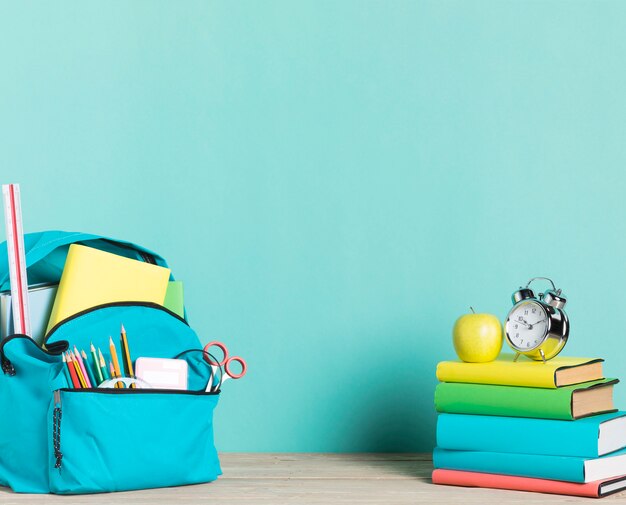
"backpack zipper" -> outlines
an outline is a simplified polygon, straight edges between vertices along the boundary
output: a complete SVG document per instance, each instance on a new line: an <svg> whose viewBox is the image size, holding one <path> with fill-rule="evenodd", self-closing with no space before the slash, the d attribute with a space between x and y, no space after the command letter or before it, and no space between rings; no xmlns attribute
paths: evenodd
<svg viewBox="0 0 626 505"><path fill-rule="evenodd" d="M48 346L48 341L54 332L65 323L97 310L111 307L134 306L140 306L160 310L168 314L177 319L189 327L189 323L182 317L163 306L151 302L129 301L122 302L111 302L88 308L65 319L56 324L46 335L40 349L46 354L56 356L67 350L67 341L61 341L54 342ZM16 372L14 367L8 358L5 357L4 350L4 345L11 340L15 338L24 338L32 340L30 336L19 334L15 334L7 337L0 343L0 367L5 375L15 376Z"/></svg>
<svg viewBox="0 0 626 505"><path fill-rule="evenodd" d="M55 460L55 468L59 469L61 468L63 455L61 452L61 431L60 433L62 416L61 399L60 390L55 390L53 394L54 401L53 420L53 445Z"/></svg>
<svg viewBox="0 0 626 505"><path fill-rule="evenodd" d="M13 376L17 374L14 367L10 361L4 356L4 353L0 353L1 355L1 368L4 374L8 374L9 376Z"/></svg>
<svg viewBox="0 0 626 505"><path fill-rule="evenodd" d="M51 328L47 333L42 344L45 348L49 339L58 328L68 322L94 311L111 307L136 306L146 307L160 310L169 314L188 326L190 325L185 319L163 306L151 302L131 301L124 301L120 302L110 302L91 307L74 314L64 319Z"/></svg>
<svg viewBox="0 0 626 505"><path fill-rule="evenodd" d="M210 396L219 395L220 391L207 392L204 390L176 390L172 389L140 388L135 389L125 388L95 388L62 388L56 391L68 393L74 393L83 394L90 393L115 395L120 394L132 395L133 394L169 394L178 395L201 396Z"/></svg>
<svg viewBox="0 0 626 505"><path fill-rule="evenodd" d="M103 238L99 239L109 243L110 243L120 248L133 251L139 254L144 262L155 265L157 264L155 257L151 254L145 251L136 248L124 243L118 242L114 240Z"/></svg>
<svg viewBox="0 0 626 505"><path fill-rule="evenodd" d="M30 336L22 334L13 334L8 336L0 342L0 368L5 375L13 376L16 375L16 371L12 363L6 356L4 352L4 346L10 341L18 338L32 340ZM67 350L67 344L63 345L63 342L57 342L53 344L54 348L52 349L45 349L40 347L41 352L50 356L56 356Z"/></svg>

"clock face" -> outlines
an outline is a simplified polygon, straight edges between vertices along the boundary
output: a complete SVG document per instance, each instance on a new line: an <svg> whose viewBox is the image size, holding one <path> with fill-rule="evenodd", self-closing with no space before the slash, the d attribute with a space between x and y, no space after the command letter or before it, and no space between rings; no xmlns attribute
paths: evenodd
<svg viewBox="0 0 626 505"><path fill-rule="evenodd" d="M522 351L531 350L539 346L543 341L548 331L549 324L548 315L544 308L539 303L532 301L525 301L516 305L510 312L506 322L505 328L511 343L517 350Z"/></svg>

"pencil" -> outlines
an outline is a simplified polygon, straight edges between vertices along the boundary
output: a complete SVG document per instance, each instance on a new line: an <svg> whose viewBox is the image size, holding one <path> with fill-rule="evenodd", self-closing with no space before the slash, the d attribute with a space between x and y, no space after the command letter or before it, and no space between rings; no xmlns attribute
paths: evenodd
<svg viewBox="0 0 626 505"><path fill-rule="evenodd" d="M66 381L67 382L69 387L73 387L73 384L71 380L71 376L69 374L65 357L64 353L62 356L63 366L63 370Z"/></svg>
<svg viewBox="0 0 626 505"><path fill-rule="evenodd" d="M117 378L118 376L116 371L112 362L110 362L110 369L111 377L113 378ZM115 388L120 388L122 387L122 383L120 382L116 382L115 384Z"/></svg>
<svg viewBox="0 0 626 505"><path fill-rule="evenodd" d="M89 363L88 358L84 350L81 350L81 354L84 365L85 368L89 377L91 384L94 388L98 386L95 376L91 367Z"/></svg>
<svg viewBox="0 0 626 505"><path fill-rule="evenodd" d="M109 380L110 377L108 373L105 360L102 353L100 349L98 349L99 357L100 368L102 376L104 381Z"/></svg>
<svg viewBox="0 0 626 505"><path fill-rule="evenodd" d="M79 361L73 351L70 350L69 352L73 363L76 370L77 375L82 387L87 389L87 379L85 376Z"/></svg>
<svg viewBox="0 0 626 505"><path fill-rule="evenodd" d="M92 342L90 348L92 359L92 363L93 369L97 384L101 384L104 380L99 364L98 356L97 356L95 347Z"/></svg>
<svg viewBox="0 0 626 505"><path fill-rule="evenodd" d="M113 365L115 373L115 377L121 377L121 372L118 359L115 344L110 336L110 349L111 361ZM121 387L122 385L122 384L118 382L115 387Z"/></svg>
<svg viewBox="0 0 626 505"><path fill-rule="evenodd" d="M83 377L81 369L77 361L74 356L72 351L68 352L71 361L75 370L76 374L82 388L86 388L86 382Z"/></svg>
<svg viewBox="0 0 626 505"><path fill-rule="evenodd" d="M86 388L91 388L91 382L89 376L87 372L81 356L78 350L75 345L74 352L75 350L74 355L75 355L79 365L83 374L83 376L87 385Z"/></svg>
<svg viewBox="0 0 626 505"><path fill-rule="evenodd" d="M129 348L126 332L123 323L121 326L121 345L123 357L123 363L126 377L133 377L134 375L132 361ZM131 384L130 387L135 389L135 384Z"/></svg>
<svg viewBox="0 0 626 505"><path fill-rule="evenodd" d="M68 382L72 388L80 388L80 383L76 375L75 370L73 366L69 360L69 356L63 355L63 361L65 366L64 367L66 371L66 378L68 374L70 378Z"/></svg>

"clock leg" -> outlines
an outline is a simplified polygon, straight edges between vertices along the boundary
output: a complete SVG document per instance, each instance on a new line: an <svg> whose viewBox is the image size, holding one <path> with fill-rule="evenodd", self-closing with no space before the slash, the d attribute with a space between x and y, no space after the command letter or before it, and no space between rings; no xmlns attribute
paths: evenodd
<svg viewBox="0 0 626 505"><path fill-rule="evenodd" d="M521 354L522 353L516 352L516 354L514 358L513 362L517 362L518 359Z"/></svg>
<svg viewBox="0 0 626 505"><path fill-rule="evenodd" d="M539 350L539 351L542 358L544 364L546 364L546 360L545 355L542 349Z"/></svg>

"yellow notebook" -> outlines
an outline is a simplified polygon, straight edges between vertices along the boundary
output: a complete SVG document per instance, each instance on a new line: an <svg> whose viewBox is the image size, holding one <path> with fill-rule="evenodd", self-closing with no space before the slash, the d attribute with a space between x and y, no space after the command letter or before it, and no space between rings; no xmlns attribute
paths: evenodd
<svg viewBox="0 0 626 505"><path fill-rule="evenodd" d="M517 362L513 362L514 354L503 354L497 360L486 363L467 363L460 361L447 361L438 363L436 375L440 382L455 382L548 388L553 388L595 380L603 378L602 359L557 357L552 359L545 364L541 361L534 361L524 357L520 357Z"/></svg>
<svg viewBox="0 0 626 505"><path fill-rule="evenodd" d="M69 248L66 261L52 309L47 331L63 320L79 312L101 304L123 301L151 302L163 305L171 270L163 267L135 260L81 245L73 244Z"/></svg>

